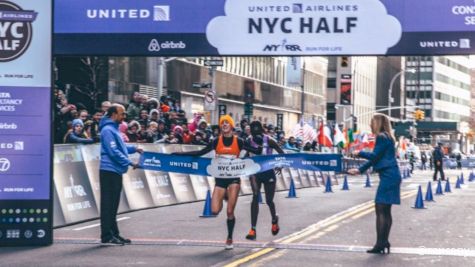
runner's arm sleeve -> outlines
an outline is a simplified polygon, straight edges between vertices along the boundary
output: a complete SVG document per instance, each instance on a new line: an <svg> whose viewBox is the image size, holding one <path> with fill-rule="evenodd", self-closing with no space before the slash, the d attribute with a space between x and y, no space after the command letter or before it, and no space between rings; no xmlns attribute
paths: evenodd
<svg viewBox="0 0 475 267"><path fill-rule="evenodd" d="M285 154L285 153L282 149L277 143L274 139L270 138L268 142L269 142L270 147L277 151L280 154Z"/></svg>
<svg viewBox="0 0 475 267"><path fill-rule="evenodd" d="M256 148L252 147L249 142L244 142L243 139L239 138L238 139L238 144L240 149L243 149L249 152L260 155L261 153L262 155L262 149L263 149L261 145L260 145Z"/></svg>

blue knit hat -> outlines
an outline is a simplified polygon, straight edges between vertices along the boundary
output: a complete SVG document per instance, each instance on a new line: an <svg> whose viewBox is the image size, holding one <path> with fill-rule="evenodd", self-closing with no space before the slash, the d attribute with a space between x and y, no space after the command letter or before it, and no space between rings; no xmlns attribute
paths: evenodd
<svg viewBox="0 0 475 267"><path fill-rule="evenodd" d="M78 125L81 125L81 127L84 127L83 121L80 119L74 119L72 122L72 125L73 129L76 125L80 124Z"/></svg>

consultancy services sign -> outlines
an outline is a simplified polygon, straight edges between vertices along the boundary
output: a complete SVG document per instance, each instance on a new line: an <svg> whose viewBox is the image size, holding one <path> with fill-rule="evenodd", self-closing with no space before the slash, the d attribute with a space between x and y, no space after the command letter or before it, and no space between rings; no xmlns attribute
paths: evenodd
<svg viewBox="0 0 475 267"><path fill-rule="evenodd" d="M183 55L287 55L291 56L306 55L390 55L413 54L475 54L472 43L475 39L475 2L471 0L399 0L236 0L138 0L134 1L112 0L56 0L55 5L55 53L67 55L142 55L146 56Z"/></svg>
<svg viewBox="0 0 475 267"><path fill-rule="evenodd" d="M0 244L11 245L19 245L50 244L52 235L51 222L52 215L51 192L51 100L52 4L51 0L32 1L28 0L16 0L8 1L0 0L0 163Z"/></svg>

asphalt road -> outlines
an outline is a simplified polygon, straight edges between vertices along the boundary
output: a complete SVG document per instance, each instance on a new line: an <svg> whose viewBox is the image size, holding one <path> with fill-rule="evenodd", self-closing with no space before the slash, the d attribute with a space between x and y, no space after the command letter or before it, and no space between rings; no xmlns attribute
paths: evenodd
<svg viewBox="0 0 475 267"><path fill-rule="evenodd" d="M122 235L132 239L133 245L114 247L104 247L99 244L99 231L98 220L55 230L55 243L48 247L26 248L0 248L0 266L206 266L382 266L475 266L475 237L473 196L475 192L475 184L467 183L460 189L455 189L454 178L460 171L447 171L452 180L452 192L435 198L436 202L425 203L426 209L413 209L418 185L422 185L424 193L431 176L430 172L416 172L412 178L404 180L402 187L402 205L393 207L393 226L390 238L392 246L390 255L371 255L364 252L375 242L375 225L373 199L377 185L377 176L372 176L372 188L364 188L365 177L349 177L350 191L340 190L342 184L333 186L333 193L323 193L324 187L297 190L298 199L288 199L285 192L276 193L275 201L280 218L281 233L274 237L270 231L271 222L267 205L261 205L256 241L246 241L245 236L250 227L250 196L241 197L236 208L235 250L225 251L223 246L226 235L225 214L212 218L198 218L204 206L202 202L145 210L119 215L119 225ZM469 177L466 169L464 177Z"/></svg>

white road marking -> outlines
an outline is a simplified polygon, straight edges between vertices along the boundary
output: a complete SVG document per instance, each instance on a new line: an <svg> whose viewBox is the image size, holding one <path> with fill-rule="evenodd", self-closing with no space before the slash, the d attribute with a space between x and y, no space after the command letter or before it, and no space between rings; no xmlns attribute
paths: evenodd
<svg viewBox="0 0 475 267"><path fill-rule="evenodd" d="M79 231L87 229L96 227L100 226L100 223L96 224L86 226L73 229L75 231ZM130 217L120 217L122 218L118 218L117 221L120 221L130 219Z"/></svg>

